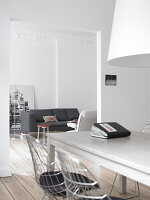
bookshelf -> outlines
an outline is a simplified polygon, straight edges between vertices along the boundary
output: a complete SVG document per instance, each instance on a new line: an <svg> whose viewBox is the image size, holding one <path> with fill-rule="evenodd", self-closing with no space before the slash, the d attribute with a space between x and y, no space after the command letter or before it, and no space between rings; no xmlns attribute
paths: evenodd
<svg viewBox="0 0 150 200"><path fill-rule="evenodd" d="M21 111L27 111L29 110L28 101L25 101L23 95L24 94L19 91L20 90L15 89L14 91L10 93L10 105L9 103L10 107L10 133L21 133Z"/></svg>

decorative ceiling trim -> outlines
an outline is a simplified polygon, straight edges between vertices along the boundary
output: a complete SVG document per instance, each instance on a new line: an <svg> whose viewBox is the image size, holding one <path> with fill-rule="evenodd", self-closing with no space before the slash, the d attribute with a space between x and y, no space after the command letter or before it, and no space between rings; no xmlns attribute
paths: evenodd
<svg viewBox="0 0 150 200"><path fill-rule="evenodd" d="M74 47L85 48L91 48L96 47L96 41L94 40L79 38L75 38L71 40L57 40L57 43L58 47L63 48L70 48Z"/></svg>
<svg viewBox="0 0 150 200"><path fill-rule="evenodd" d="M25 44L29 42L32 44L41 45L49 45L49 42L55 41L56 39L58 48L70 48L74 47L85 48L91 48L96 47L96 39L92 37L85 37L77 35L73 35L65 34L67 35L56 34L46 33L27 31L22 31L15 30L11 31L11 42L14 43L21 44Z"/></svg>
<svg viewBox="0 0 150 200"><path fill-rule="evenodd" d="M27 43L29 42L33 44L34 43L38 44L39 45L43 45L41 44L45 45L47 44L48 46L49 42L55 41L54 40L54 39L50 34L46 33L34 32L13 31L11 33L11 42L13 43L17 43L18 45L18 43L22 44L23 43Z"/></svg>

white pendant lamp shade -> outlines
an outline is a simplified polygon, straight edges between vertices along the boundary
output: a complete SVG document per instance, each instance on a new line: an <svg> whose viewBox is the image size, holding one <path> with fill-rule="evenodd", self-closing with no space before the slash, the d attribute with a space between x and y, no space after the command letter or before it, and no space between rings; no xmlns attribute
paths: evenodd
<svg viewBox="0 0 150 200"><path fill-rule="evenodd" d="M108 57L108 63L112 65L128 67L150 67L150 0L116 0L116 4L113 23L111 36Z"/></svg>

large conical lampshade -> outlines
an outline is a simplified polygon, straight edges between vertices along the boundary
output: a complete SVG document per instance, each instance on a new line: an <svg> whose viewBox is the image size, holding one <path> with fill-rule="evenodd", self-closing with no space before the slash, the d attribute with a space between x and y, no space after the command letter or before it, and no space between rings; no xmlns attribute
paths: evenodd
<svg viewBox="0 0 150 200"><path fill-rule="evenodd" d="M116 4L113 23L111 36L110 43L108 58L108 63L112 65L128 67L150 67L150 0L116 0Z"/></svg>

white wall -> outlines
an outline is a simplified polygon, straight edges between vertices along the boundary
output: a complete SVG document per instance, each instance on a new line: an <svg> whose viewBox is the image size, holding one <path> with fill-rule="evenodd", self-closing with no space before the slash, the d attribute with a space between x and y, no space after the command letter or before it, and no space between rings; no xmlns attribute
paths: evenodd
<svg viewBox="0 0 150 200"><path fill-rule="evenodd" d="M96 36L95 40L84 38L84 39L78 36L71 38L69 36L64 39L58 39L58 107L77 107L80 111L88 109L92 109L96 110L97 102L97 89L96 91L97 86L96 63Z"/></svg>
<svg viewBox="0 0 150 200"><path fill-rule="evenodd" d="M118 67L112 66L107 64L107 59L109 43L110 30L111 26L106 32L102 32L102 95L101 93L102 99L102 121L116 121L120 123L129 129L134 130L141 130L144 124L148 121L148 117L149 103L148 101L149 97L148 91L149 83L148 69L130 68ZM105 74L117 74L118 82L116 87L110 87L104 85L105 78Z"/></svg>
<svg viewBox="0 0 150 200"><path fill-rule="evenodd" d="M103 72L102 79L102 121L116 121L120 123L126 127L132 130L141 130L143 126L148 120L149 101L148 92L148 73L145 72L145 69L131 69L123 68L119 69L120 68L114 70L110 70ZM116 74L117 76L117 86L105 86L104 83L104 76L108 71L108 74Z"/></svg>
<svg viewBox="0 0 150 200"><path fill-rule="evenodd" d="M32 29L25 23L18 23L13 22L11 26L11 50L10 83L14 85L31 85L35 86L35 108L39 108L68 107L77 107L79 111L87 109L96 109L96 100L97 96L96 91L97 82L96 75L96 35L97 34L79 31L61 30L42 30L42 26L33 25ZM42 33L38 30L44 31Z"/></svg>
<svg viewBox="0 0 150 200"><path fill-rule="evenodd" d="M11 51L10 74L10 85L33 85L35 88L35 108L51 108L56 106L56 42L54 38L48 36L48 41L43 39L45 35L41 33L33 32L18 31L16 30L12 36L11 43ZM14 34L22 33L19 39L18 35L15 39Z"/></svg>
<svg viewBox="0 0 150 200"><path fill-rule="evenodd" d="M1 110L0 119L0 127L1 132L0 133L1 137L0 142L0 177L7 176L11 174L9 166L9 125L8 127L9 121L9 109L8 111L9 105L9 30L8 5L6 0L2 0L4 1L1 1L0 12L0 25L1 29L0 34L0 80L0 91L1 95L0 102L0 112Z"/></svg>

